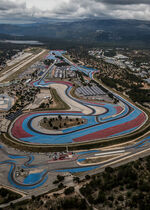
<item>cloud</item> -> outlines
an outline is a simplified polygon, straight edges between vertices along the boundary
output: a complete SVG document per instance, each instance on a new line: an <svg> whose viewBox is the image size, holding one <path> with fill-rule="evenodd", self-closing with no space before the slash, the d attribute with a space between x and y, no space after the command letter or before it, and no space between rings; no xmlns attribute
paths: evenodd
<svg viewBox="0 0 150 210"><path fill-rule="evenodd" d="M20 22L32 22L34 18L35 15L33 15L34 9L35 8L29 9L28 9L25 1L21 1L21 0L19 2L15 0L0 0L0 23L4 23L9 22L9 23ZM38 7L36 10L37 11L39 11Z"/></svg>
<svg viewBox="0 0 150 210"><path fill-rule="evenodd" d="M48 0L0 0L0 22L8 21L14 23L14 21L29 22L37 21L42 18L50 19L54 18L55 19L69 19L67 20L74 19L85 18L96 17L104 19L109 19L113 18L126 19L150 20L150 0L56 0L54 1Z"/></svg>
<svg viewBox="0 0 150 210"><path fill-rule="evenodd" d="M150 0L95 0L98 2L102 2L106 4L122 5L127 5L136 4L134 5L141 4L150 4Z"/></svg>
<svg viewBox="0 0 150 210"><path fill-rule="evenodd" d="M68 17L72 17L76 18L79 17L83 17L87 18L89 17L110 18L131 19L150 20L150 0L99 0L81 0L83 1L77 0L70 0L68 3L64 4L65 3L58 5L58 6L54 12L54 14L61 14Z"/></svg>
<svg viewBox="0 0 150 210"><path fill-rule="evenodd" d="M0 0L0 10L4 10L8 11L9 10L13 10L19 8L25 8L26 6L25 2L19 3L13 1L7 0Z"/></svg>

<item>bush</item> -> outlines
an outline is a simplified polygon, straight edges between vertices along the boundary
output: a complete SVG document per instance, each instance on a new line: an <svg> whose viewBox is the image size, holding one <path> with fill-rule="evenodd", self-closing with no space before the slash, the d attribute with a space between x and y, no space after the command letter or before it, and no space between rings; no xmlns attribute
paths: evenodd
<svg viewBox="0 0 150 210"><path fill-rule="evenodd" d="M114 172L113 171L113 168L109 167L106 167L105 170L105 172L110 173Z"/></svg>
<svg viewBox="0 0 150 210"><path fill-rule="evenodd" d="M73 181L77 183L81 182L80 181L80 178L78 177L73 177Z"/></svg>
<svg viewBox="0 0 150 210"><path fill-rule="evenodd" d="M88 175L86 175L85 178L86 180L90 180L88 179L92 178Z"/></svg>
<svg viewBox="0 0 150 210"><path fill-rule="evenodd" d="M64 176L58 175L57 174L57 178L59 182L63 181L64 180Z"/></svg>
<svg viewBox="0 0 150 210"><path fill-rule="evenodd" d="M97 200L98 203L104 203L105 200L105 198L106 200L105 195L103 191L99 191L98 197Z"/></svg>
<svg viewBox="0 0 150 210"><path fill-rule="evenodd" d="M56 180L52 183L54 184L58 184L59 182L60 181Z"/></svg>
<svg viewBox="0 0 150 210"><path fill-rule="evenodd" d="M32 196L32 200L35 200L35 196L33 194Z"/></svg>
<svg viewBox="0 0 150 210"><path fill-rule="evenodd" d="M107 198L109 199L107 200L114 201L114 199L113 195L112 195Z"/></svg>
<svg viewBox="0 0 150 210"><path fill-rule="evenodd" d="M127 193L127 197L130 198L132 194L131 191L128 191Z"/></svg>
<svg viewBox="0 0 150 210"><path fill-rule="evenodd" d="M8 195L8 190L3 188L0 189L0 194L2 197L6 197L7 193Z"/></svg>
<svg viewBox="0 0 150 210"><path fill-rule="evenodd" d="M70 188L66 188L64 191L65 195L68 195L73 193L74 191L74 187L68 187Z"/></svg>
<svg viewBox="0 0 150 210"><path fill-rule="evenodd" d="M64 187L63 183L60 183L58 186L59 189L63 189Z"/></svg>
<svg viewBox="0 0 150 210"><path fill-rule="evenodd" d="M124 201L124 197L121 195L118 196L118 201Z"/></svg>

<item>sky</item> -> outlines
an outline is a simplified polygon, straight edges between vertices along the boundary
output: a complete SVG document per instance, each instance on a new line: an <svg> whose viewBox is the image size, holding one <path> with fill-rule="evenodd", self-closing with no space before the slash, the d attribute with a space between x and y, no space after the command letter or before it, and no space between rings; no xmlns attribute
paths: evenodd
<svg viewBox="0 0 150 210"><path fill-rule="evenodd" d="M91 18L112 19L129 19L146 20L150 20L150 0L0 0L0 23L28 23L37 22L40 20L50 19L51 20L55 19L64 20L73 20L87 18Z"/></svg>

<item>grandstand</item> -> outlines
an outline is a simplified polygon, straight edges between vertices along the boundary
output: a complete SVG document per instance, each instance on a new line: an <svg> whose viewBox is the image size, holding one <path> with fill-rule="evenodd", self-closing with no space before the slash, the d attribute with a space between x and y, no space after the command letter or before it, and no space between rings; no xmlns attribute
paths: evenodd
<svg viewBox="0 0 150 210"><path fill-rule="evenodd" d="M76 93L80 95L87 96L93 96L106 95L106 93L98 87L94 85L95 86L88 87L90 86L85 86L79 87L76 89Z"/></svg>

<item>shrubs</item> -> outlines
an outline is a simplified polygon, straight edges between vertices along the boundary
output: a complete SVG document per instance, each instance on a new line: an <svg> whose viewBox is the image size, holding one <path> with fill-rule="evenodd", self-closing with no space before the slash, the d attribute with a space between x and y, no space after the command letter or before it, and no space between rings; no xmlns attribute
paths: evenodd
<svg viewBox="0 0 150 210"><path fill-rule="evenodd" d="M64 191L65 195L68 195L73 193L74 191L74 187L68 187L70 188L66 188Z"/></svg>
<svg viewBox="0 0 150 210"><path fill-rule="evenodd" d="M140 88L135 88L131 90L127 92L127 93L131 99L135 102L137 101L139 103L150 102L150 99L149 90L139 89Z"/></svg>
<svg viewBox="0 0 150 210"><path fill-rule="evenodd" d="M150 193L150 186L149 182L150 178L150 171L148 166L150 162L150 158L143 158L135 162L124 165L117 168L113 168L109 167L105 168L105 171L101 173L94 176L91 176L91 180L80 188L80 192L87 198L90 204L99 205L100 209L110 208L115 209L119 208L126 209L136 208L141 209L149 204L150 200L149 191ZM145 204L143 205L143 199ZM126 190L130 189L130 191Z"/></svg>
<svg viewBox="0 0 150 210"><path fill-rule="evenodd" d="M105 172L110 173L114 172L113 171L113 168L109 167L106 167L105 170Z"/></svg>
<svg viewBox="0 0 150 210"><path fill-rule="evenodd" d="M80 178L78 177L73 177L73 182L78 183L80 183Z"/></svg>
<svg viewBox="0 0 150 210"><path fill-rule="evenodd" d="M99 191L98 197L97 200L98 203L104 203L104 202L106 199L106 197L103 191Z"/></svg>
<svg viewBox="0 0 150 210"><path fill-rule="evenodd" d="M3 198L4 197L8 194L8 190L4 188L1 188L0 190L0 194Z"/></svg>
<svg viewBox="0 0 150 210"><path fill-rule="evenodd" d="M52 183L54 184L58 184L60 182L64 181L64 178L66 177L59 175L57 175L57 179Z"/></svg>
<svg viewBox="0 0 150 210"><path fill-rule="evenodd" d="M84 210L88 209L86 203L85 199L79 199L79 198L75 196L76 197L71 198L67 199L69 198L63 200L61 203L61 205L62 209L66 209L64 210L69 209L67 210L75 209Z"/></svg>
<svg viewBox="0 0 150 210"><path fill-rule="evenodd" d="M52 183L54 184L58 184L59 182L60 181L56 180Z"/></svg>
<svg viewBox="0 0 150 210"><path fill-rule="evenodd" d="M86 175L85 178L86 180L90 180L88 179L92 178L88 175Z"/></svg>
<svg viewBox="0 0 150 210"><path fill-rule="evenodd" d="M57 178L59 182L63 181L64 180L64 176L58 175L57 174Z"/></svg>
<svg viewBox="0 0 150 210"><path fill-rule="evenodd" d="M63 189L64 187L63 183L60 183L58 186L59 189Z"/></svg>
<svg viewBox="0 0 150 210"><path fill-rule="evenodd" d="M118 201L124 201L124 197L121 195L118 196Z"/></svg>
<svg viewBox="0 0 150 210"><path fill-rule="evenodd" d="M49 118L49 119L46 117L43 118L40 122L41 127L48 129L58 130L59 129L66 128L82 124L84 123L84 120L81 118L69 118L68 116L64 117L60 116L62 115L57 115L59 116L54 118Z"/></svg>
<svg viewBox="0 0 150 210"><path fill-rule="evenodd" d="M0 204L6 203L17 199L22 197L21 196L21 195L7 189L3 188L1 188L0 191Z"/></svg>

